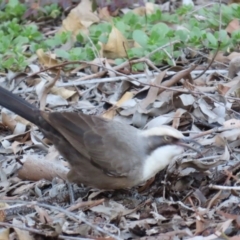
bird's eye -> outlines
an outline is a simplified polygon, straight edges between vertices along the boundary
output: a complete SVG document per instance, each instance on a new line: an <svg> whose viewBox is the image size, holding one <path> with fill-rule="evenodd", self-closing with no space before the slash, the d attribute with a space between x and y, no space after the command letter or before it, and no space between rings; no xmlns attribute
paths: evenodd
<svg viewBox="0 0 240 240"><path fill-rule="evenodd" d="M164 136L164 140L166 141L170 141L170 137L168 136Z"/></svg>

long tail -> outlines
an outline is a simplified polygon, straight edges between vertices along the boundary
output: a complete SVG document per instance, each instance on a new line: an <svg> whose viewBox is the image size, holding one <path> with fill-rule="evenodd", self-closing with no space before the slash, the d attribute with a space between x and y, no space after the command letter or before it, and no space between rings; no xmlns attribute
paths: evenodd
<svg viewBox="0 0 240 240"><path fill-rule="evenodd" d="M32 105L20 97L1 87L0 88L0 105L17 114L29 121L39 126L39 114L40 112L38 108Z"/></svg>

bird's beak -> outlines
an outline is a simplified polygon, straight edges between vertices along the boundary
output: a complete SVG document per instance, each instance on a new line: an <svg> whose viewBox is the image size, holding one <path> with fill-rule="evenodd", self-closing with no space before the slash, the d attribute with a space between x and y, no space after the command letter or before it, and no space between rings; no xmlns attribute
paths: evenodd
<svg viewBox="0 0 240 240"><path fill-rule="evenodd" d="M176 142L176 146L177 145L181 146L185 148L191 149L196 152L197 152L202 155L202 152L199 150L189 145L189 143L194 143L194 144L199 146L202 147L202 145L196 141L190 138L186 138L188 137L180 139Z"/></svg>

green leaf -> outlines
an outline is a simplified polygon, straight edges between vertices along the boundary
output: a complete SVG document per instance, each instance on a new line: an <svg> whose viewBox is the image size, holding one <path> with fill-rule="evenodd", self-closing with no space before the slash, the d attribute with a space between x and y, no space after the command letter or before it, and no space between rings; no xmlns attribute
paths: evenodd
<svg viewBox="0 0 240 240"><path fill-rule="evenodd" d="M8 2L8 6L12 7L12 8L18 5L19 3L19 1L17 0L11 0Z"/></svg>
<svg viewBox="0 0 240 240"><path fill-rule="evenodd" d="M187 42L190 36L190 32L186 30L180 29L181 30L177 30L175 33L178 38L183 42Z"/></svg>
<svg viewBox="0 0 240 240"><path fill-rule="evenodd" d="M126 52L128 52L129 59L130 58L139 58L143 56L144 54L144 50L141 48L132 48Z"/></svg>
<svg viewBox="0 0 240 240"><path fill-rule="evenodd" d="M207 36L207 40L208 40L211 47L217 47L218 46L218 42L214 35L211 33L207 33L206 38Z"/></svg>
<svg viewBox="0 0 240 240"><path fill-rule="evenodd" d="M85 55L85 53L83 49L79 47L75 47L77 48L72 48L69 52L69 60L74 61L81 60L83 59L83 55Z"/></svg>
<svg viewBox="0 0 240 240"><path fill-rule="evenodd" d="M128 37L128 32L126 31L129 31L130 27L127 25L121 20L122 21L118 21L115 23L115 27L126 37Z"/></svg>
<svg viewBox="0 0 240 240"><path fill-rule="evenodd" d="M58 46L62 44L60 43L62 43L60 39L53 38L51 39L47 39L45 42L45 43L47 46L52 48Z"/></svg>
<svg viewBox="0 0 240 240"><path fill-rule="evenodd" d="M118 65L123 64L121 63L125 62L125 59L119 58L118 58L114 60L115 64Z"/></svg>
<svg viewBox="0 0 240 240"><path fill-rule="evenodd" d="M232 38L233 44L239 44L240 42L240 30L237 30L232 33Z"/></svg>
<svg viewBox="0 0 240 240"><path fill-rule="evenodd" d="M19 36L13 40L13 44L20 46L19 45L21 46L25 44L29 43L29 41L27 37Z"/></svg>
<svg viewBox="0 0 240 240"><path fill-rule="evenodd" d="M57 56L62 58L65 59L69 60L69 55L70 57L69 53L62 49L57 49L56 48L55 53Z"/></svg>
<svg viewBox="0 0 240 240"><path fill-rule="evenodd" d="M138 43L143 47L146 48L148 43L148 39L149 39L145 32L144 32L140 30L135 30L133 33L133 40L134 40Z"/></svg>
<svg viewBox="0 0 240 240"><path fill-rule="evenodd" d="M161 39L165 38L165 37L170 30L170 29L166 24L162 23L157 23L159 24L155 24L151 30L150 33L150 39L155 38L156 38L156 36ZM154 40L157 41L157 39Z"/></svg>
<svg viewBox="0 0 240 240"><path fill-rule="evenodd" d="M102 35L99 37L99 41L105 44L108 42L108 36L104 35Z"/></svg>
<svg viewBox="0 0 240 240"><path fill-rule="evenodd" d="M143 71L145 68L145 64L143 63L136 63L135 65L134 63L132 67L134 71Z"/></svg>
<svg viewBox="0 0 240 240"><path fill-rule="evenodd" d="M77 41L80 43L84 43L85 41L85 36L84 38L83 34L79 33L76 37Z"/></svg>
<svg viewBox="0 0 240 240"><path fill-rule="evenodd" d="M176 10L176 13L181 16L186 14L190 12L193 8L193 5L190 4L186 5L185 4L183 5L179 8Z"/></svg>
<svg viewBox="0 0 240 240"><path fill-rule="evenodd" d="M228 47L230 44L230 39L227 32L225 31L227 30L223 30L224 29L220 30L221 31L215 33L215 36L217 40L218 38L220 45L221 50L223 48L224 48Z"/></svg>

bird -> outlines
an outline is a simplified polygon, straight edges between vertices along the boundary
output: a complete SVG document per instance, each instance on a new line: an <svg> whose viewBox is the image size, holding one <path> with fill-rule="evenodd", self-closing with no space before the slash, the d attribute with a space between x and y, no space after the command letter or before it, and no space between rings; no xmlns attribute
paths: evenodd
<svg viewBox="0 0 240 240"><path fill-rule="evenodd" d="M69 163L70 169L67 175L67 179L71 182L81 184L99 189L111 190L132 188L141 184L153 177L170 163L174 157L182 153L185 148L197 150L189 145L190 142L195 140L185 136L175 128L165 125L144 130L136 128L130 125L114 120L108 120L102 117L94 115L89 115L77 112L49 112L41 110L15 94L0 86L0 105L17 114L39 127L45 137L49 139L59 152Z"/></svg>

